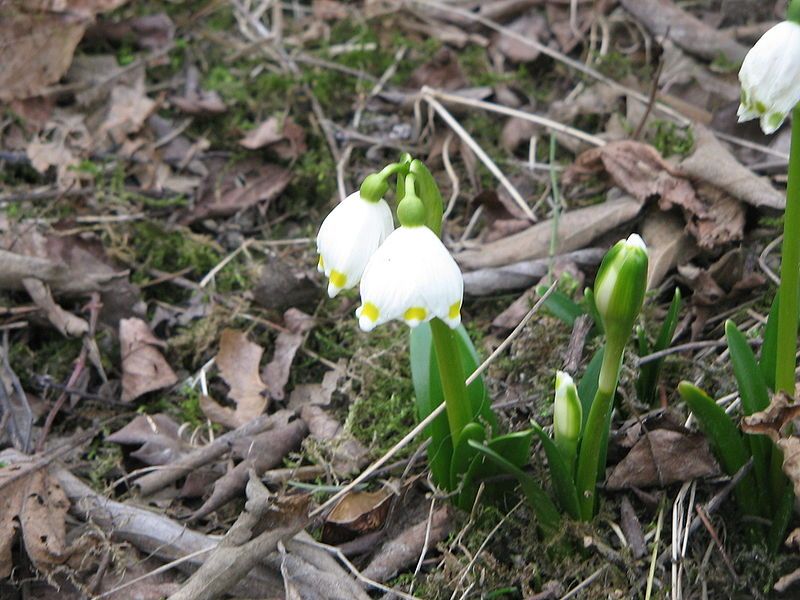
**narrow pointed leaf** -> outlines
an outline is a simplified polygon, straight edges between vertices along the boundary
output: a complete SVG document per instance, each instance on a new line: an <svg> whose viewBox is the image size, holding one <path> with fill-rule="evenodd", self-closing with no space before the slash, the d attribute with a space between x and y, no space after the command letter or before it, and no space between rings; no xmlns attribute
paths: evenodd
<svg viewBox="0 0 800 600"><path fill-rule="evenodd" d="M542 443L547 459L555 494L563 510L575 519L580 519L580 510L577 493L572 472L558 448L553 441L537 423L532 422L532 426Z"/></svg>

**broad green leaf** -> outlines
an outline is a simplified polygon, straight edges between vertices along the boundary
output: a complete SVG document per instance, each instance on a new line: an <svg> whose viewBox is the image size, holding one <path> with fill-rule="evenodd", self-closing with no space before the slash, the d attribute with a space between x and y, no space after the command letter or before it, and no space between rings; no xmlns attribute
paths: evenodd
<svg viewBox="0 0 800 600"><path fill-rule="evenodd" d="M678 387L679 394L687 404L705 433L724 471L733 477L750 459L750 454L734 422L716 402L703 391L687 381L682 381ZM736 488L735 493L740 507L747 515L761 515L755 479L750 472L740 482Z"/></svg>
<svg viewBox="0 0 800 600"><path fill-rule="evenodd" d="M489 447L472 439L469 443L471 447L482 454L504 472L516 477L531 508L536 515L542 529L548 536L557 532L560 526L561 518L559 511L551 500L533 477L511 463Z"/></svg>
<svg viewBox="0 0 800 600"><path fill-rule="evenodd" d="M577 318L587 312L584 309L565 294L557 289L554 289L544 302L543 307L552 315L570 326L572 326ZM549 287L544 285L539 285L536 289L537 294L542 297Z"/></svg>
<svg viewBox="0 0 800 600"><path fill-rule="evenodd" d="M577 492L573 475L563 456L553 441L537 423L532 422L532 426L541 441L546 454L555 494L563 510L567 512L573 519L580 519L580 509Z"/></svg>
<svg viewBox="0 0 800 600"><path fill-rule="evenodd" d="M746 416L766 409L769 404L769 392L761 370L745 337L731 320L725 322L726 338L743 410ZM769 483L768 474L770 456L772 449L772 441L765 435L749 435L745 438L749 444L754 462L753 467L760 492L763 498L768 497Z"/></svg>
<svg viewBox="0 0 800 600"><path fill-rule="evenodd" d="M531 443L533 434L533 430L523 430L525 431L514 432L492 438L486 443L490 448L502 456L511 463L519 467L529 464L531 453Z"/></svg>
<svg viewBox="0 0 800 600"><path fill-rule="evenodd" d="M467 392L472 408L473 414L477 420L479 418L489 425L492 433L495 434L498 430L497 419L491 407L491 402L483 378L480 376L467 387ZM463 325L459 325L456 331L455 341L458 345L465 374L469 377L478 367L482 363L469 335Z"/></svg>

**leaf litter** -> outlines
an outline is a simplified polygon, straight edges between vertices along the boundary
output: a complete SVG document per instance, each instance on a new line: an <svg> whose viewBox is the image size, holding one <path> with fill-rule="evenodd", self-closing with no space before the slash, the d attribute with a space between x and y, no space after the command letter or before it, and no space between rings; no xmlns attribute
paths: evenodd
<svg viewBox="0 0 800 600"><path fill-rule="evenodd" d="M720 131L764 145L771 141L730 124L738 94L735 75L720 57L736 58L752 42L743 26L763 27L775 14L728 3L716 8L670 2L583 2L413 3L403 10L325 0L311 3L310 10L263 10L248 2L199 3L196 14L178 3L71 0L3 6L1 62L0 97L9 115L0 125L0 325L4 335L0 440L17 450L3 449L1 473L31 468L4 488L0 519L0 564L42 589L107 593L112 597L215 597L215 577L236 560L224 583L244 597L359 598L379 593L360 575L426 599L505 589L527 598L584 585L589 595L636 594L652 544L658 493L672 501L677 484L693 479L703 501L722 485L702 434L644 417L614 456L603 494L606 521L594 527L580 564L550 557L533 540L527 515L479 506L468 516L453 511L425 485L425 464L411 447L362 489L351 491L323 523L345 529L328 539L354 560L354 566L306 534L307 490L322 499L366 468L384 431L407 431L396 408L411 393L399 329L367 338L355 330L353 296L322 304L311 239L323 213L370 172L407 150L429 158L445 198L453 198L445 235L466 275L465 312L486 356L529 309L538 284L557 274L564 292L577 300L610 242L633 231L642 232L652 251L649 306L659 316L675 281L691 299L674 343L718 339L718 315L728 310L758 338L770 287L761 267L776 268L768 246L782 205L787 131L777 136L769 153L728 143ZM570 331L548 320L535 323L488 372L489 387L511 431L550 417L551 365L543 357L563 357ZM425 85L557 121L555 164L549 164L548 129L536 122L454 103L446 106L520 191L535 221L489 175L477 154L447 125L414 108ZM701 377L721 395L731 389L722 351L706 348L668 357L663 401L679 410L672 379ZM768 588L792 558L786 551L763 573L745 561L736 534L725 540L750 594ZM786 424L796 416L790 403L746 427L768 428L786 450L784 467L792 478L797 455ZM701 565L705 583L730 595L734 589L715 553ZM101 423L104 433L68 452L48 453L69 433ZM626 368L615 420L641 414ZM91 328L82 308L91 292L100 293L99 326ZM736 532L737 517L724 509L713 518ZM158 565L189 556L181 568L155 574ZM594 340L587 336L576 367L583 370ZM104 538L80 537L90 522ZM366 424L357 411L366 404L375 409ZM705 544L697 533L685 540L691 549ZM534 454L529 469L540 476L541 456ZM655 85L659 103L651 107L646 92ZM681 29L663 36L667 22L681 22ZM775 589L788 589L797 578L789 574ZM14 583L3 582L0 595L15 594ZM682 564L701 566L690 553ZM606 576L592 579L602 561ZM71 401L53 411L60 396Z"/></svg>

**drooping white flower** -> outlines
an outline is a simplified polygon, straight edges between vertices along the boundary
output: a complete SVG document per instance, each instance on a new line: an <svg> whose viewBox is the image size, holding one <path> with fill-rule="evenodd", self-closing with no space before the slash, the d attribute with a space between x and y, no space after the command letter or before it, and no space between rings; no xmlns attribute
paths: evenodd
<svg viewBox="0 0 800 600"><path fill-rule="evenodd" d="M463 296L463 280L459 267L441 241L428 227L420 226L401 226L392 233L370 259L362 278L360 288L362 304L356 311L361 329L368 332L376 326L394 319L402 319L412 328L437 316L453 329L460 324L460 312Z"/></svg>
<svg viewBox="0 0 800 600"><path fill-rule="evenodd" d="M746 55L739 73L739 78L742 86L741 101L737 114L739 122L759 118L762 130L767 134L771 134L779 128L786 117L800 100L800 24L793 21L784 21L774 26L764 34Z"/></svg>
<svg viewBox="0 0 800 600"><path fill-rule="evenodd" d="M373 202L363 199L359 192L355 192L338 204L322 223L317 238L317 250L319 255L318 270L329 278L328 291L329 297L334 297L343 289L348 289L357 285L370 258L394 229L392 213L387 203L382 199Z"/></svg>

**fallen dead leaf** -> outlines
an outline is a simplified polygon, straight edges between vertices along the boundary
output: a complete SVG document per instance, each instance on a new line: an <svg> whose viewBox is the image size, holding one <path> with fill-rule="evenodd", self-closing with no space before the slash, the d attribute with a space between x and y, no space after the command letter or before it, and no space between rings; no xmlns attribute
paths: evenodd
<svg viewBox="0 0 800 600"><path fill-rule="evenodd" d="M335 368L328 371L324 375L321 383L301 384L295 386L291 393L288 404L288 408L292 410L299 411L304 405L311 404L326 406L330 404L333 392L337 389L338 383L345 373L345 362L342 358Z"/></svg>
<svg viewBox="0 0 800 600"><path fill-rule="evenodd" d="M697 245L690 235L686 233L684 223L680 217L671 213L664 213L656 209L648 212L641 226L641 235L647 244L649 260L647 289L655 289L673 269L691 259L699 252Z"/></svg>
<svg viewBox="0 0 800 600"><path fill-rule="evenodd" d="M223 175L220 181L216 183L216 176L210 175L211 185L206 184L205 189L198 191L199 199L193 209L185 211L178 221L182 224L187 225L211 217L225 217L261 203L267 204L280 195L289 183L292 177L290 170L273 164L263 164L253 169L250 165Z"/></svg>
<svg viewBox="0 0 800 600"><path fill-rule="evenodd" d="M228 396L235 404L235 410L221 406L209 398L205 400L206 407L215 405L219 408L211 414L204 409L209 417L213 415L216 421L233 430L266 411L268 403L268 389L259 375L260 362L264 351L262 347L248 340L244 332L225 328L221 335L219 349L215 360L221 376L229 386Z"/></svg>
<svg viewBox="0 0 800 600"><path fill-rule="evenodd" d="M519 63L532 62L540 55L540 51L531 44L522 43L518 38L503 33L499 33L494 36L493 43L495 49L511 61ZM529 13L519 17L505 26L510 31L541 43L546 43L550 36L547 21L541 13Z"/></svg>
<svg viewBox="0 0 800 600"><path fill-rule="evenodd" d="M625 458L614 467L606 482L606 488L613 490L636 487L664 486L693 479L713 476L719 474L719 468L711 453L707 440L702 434L666 429L658 429L644 433Z"/></svg>
<svg viewBox="0 0 800 600"><path fill-rule="evenodd" d="M285 396L284 388L288 381L293 360L297 351L305 340L307 334L313 327L315 323L313 317L295 308L290 308L284 314L285 331L281 331L276 339L274 352L272 360L265 367L261 376L269 391L269 395L276 400L282 400Z"/></svg>
<svg viewBox="0 0 800 600"><path fill-rule="evenodd" d="M695 141L694 151L680 163L681 170L694 179L708 183L726 192L741 201L756 207L763 207L781 210L785 208L785 196L774 188L767 178L757 176L749 169L741 164L710 130L701 126L695 126L693 130Z"/></svg>
<svg viewBox="0 0 800 600"><path fill-rule="evenodd" d="M357 536L372 532L383 526L389 510L393 493L387 486L375 492L352 491L343 497L326 516L323 526L322 535L323 542L335 545L352 539Z"/></svg>
<svg viewBox="0 0 800 600"><path fill-rule="evenodd" d="M165 343L155 337L145 322L138 318L120 319L119 326L120 346L122 369L122 402L129 402L148 392L174 385L178 380L176 375L161 353L158 348L165 348Z"/></svg>
<svg viewBox="0 0 800 600"><path fill-rule="evenodd" d="M68 561L72 555L89 548L84 545L83 549L69 544L66 539L66 527L65 520L69 507L69 501L57 480L45 469L32 468L26 462L0 467L0 482L5 484L0 500L0 578L7 578L13 569L12 548L19 531L22 535L23 547L34 567L46 573Z"/></svg>
<svg viewBox="0 0 800 600"><path fill-rule="evenodd" d="M783 391L774 395L767 409L744 417L741 423L741 429L745 432L751 434L761 434L769 436L776 443L786 436L784 432L786 425L800 416L800 403Z"/></svg>
<svg viewBox="0 0 800 600"><path fill-rule="evenodd" d="M305 152L307 148L305 141L305 131L290 117L281 118L271 117L247 133L248 134L238 142L242 147L252 150L267 147L283 159L295 159Z"/></svg>
<svg viewBox="0 0 800 600"><path fill-rule="evenodd" d="M139 49L152 50L157 50L168 47L173 41L175 32L175 25L166 13L160 13L143 15L117 21L103 20L95 24L87 30L86 35L87 40L121 43L134 43Z"/></svg>
<svg viewBox="0 0 800 600"><path fill-rule="evenodd" d="M200 86L200 71L193 65L189 65L186 70L186 82L184 86L184 91L182 96L172 96L169 101L180 110L186 113L195 115L210 114L220 114L227 111L227 107L218 92L203 90Z"/></svg>
<svg viewBox="0 0 800 600"><path fill-rule="evenodd" d="M181 427L165 414L155 414L153 415L139 415L121 429L106 437L106 441L124 445L140 445L139 449L130 454L148 465L166 465L174 462L191 450L191 446L182 439L179 433Z"/></svg>

